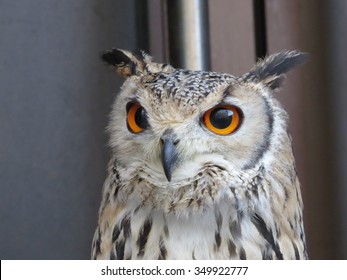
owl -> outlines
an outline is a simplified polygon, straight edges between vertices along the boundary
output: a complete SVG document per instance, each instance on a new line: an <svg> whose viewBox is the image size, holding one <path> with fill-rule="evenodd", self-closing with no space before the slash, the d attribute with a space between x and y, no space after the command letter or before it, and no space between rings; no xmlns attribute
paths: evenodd
<svg viewBox="0 0 347 280"><path fill-rule="evenodd" d="M141 51L133 52L113 48L102 53L102 60L113 67L117 73L126 78L114 103L108 128L112 153L104 186L98 221L92 245L92 259L307 259L307 254L303 221L303 203L292 150L292 140L287 128L287 114L275 96L285 77L285 73L306 60L307 54L296 51L286 51L272 55L260 61L248 72L240 76L214 72L177 69L168 64L155 63L150 56Z"/></svg>

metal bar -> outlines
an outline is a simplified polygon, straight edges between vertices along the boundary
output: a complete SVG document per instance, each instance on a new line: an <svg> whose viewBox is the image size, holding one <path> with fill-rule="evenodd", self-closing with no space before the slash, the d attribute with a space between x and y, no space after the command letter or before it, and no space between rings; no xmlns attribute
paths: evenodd
<svg viewBox="0 0 347 280"><path fill-rule="evenodd" d="M169 51L170 63L175 67L196 70L210 70L210 54L209 39L208 16L208 0L166 0L168 17L169 43Z"/></svg>

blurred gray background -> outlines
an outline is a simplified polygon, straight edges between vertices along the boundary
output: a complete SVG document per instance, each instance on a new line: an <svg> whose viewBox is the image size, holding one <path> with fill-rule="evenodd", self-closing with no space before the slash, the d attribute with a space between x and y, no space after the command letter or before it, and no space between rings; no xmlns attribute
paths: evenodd
<svg viewBox="0 0 347 280"><path fill-rule="evenodd" d="M115 46L132 49L136 47L136 37L134 15L134 1L62 0L58 1L50 0L0 0L0 7L0 154L0 258L7 259L89 259L92 236L96 224L97 214L108 157L106 125L113 98L122 82L99 60L99 54L102 50Z"/></svg>
<svg viewBox="0 0 347 280"><path fill-rule="evenodd" d="M168 52L165 8L162 0L59 0L0 0L0 259L88 259L100 201L108 156L106 125L113 99L123 81L99 60L100 51L113 47L128 49L142 48L148 51L159 61L168 61ZM299 49L311 53L310 62L297 71L290 73L284 89L278 96L291 115L290 127L294 140L294 150L305 203L305 223L310 259L347 259L347 189L347 124L346 120L347 92L347 35L346 31L347 1L299 0L209 0L209 26L212 70L242 75L255 63L257 49L255 7L263 3L266 27L262 35L266 42L266 52L271 53L285 49Z"/></svg>

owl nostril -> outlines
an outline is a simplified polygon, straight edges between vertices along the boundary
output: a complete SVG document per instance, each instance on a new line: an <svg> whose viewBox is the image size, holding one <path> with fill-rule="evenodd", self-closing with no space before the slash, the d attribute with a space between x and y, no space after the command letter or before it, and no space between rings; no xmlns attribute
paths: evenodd
<svg viewBox="0 0 347 280"><path fill-rule="evenodd" d="M180 141L177 136L173 131L172 129L166 129L160 139L160 143L161 145L165 145L167 142L171 143L172 146L176 146Z"/></svg>
<svg viewBox="0 0 347 280"><path fill-rule="evenodd" d="M178 139L174 141L171 143L175 146L181 141ZM164 145L165 141L165 140L161 138L160 141L161 145Z"/></svg>

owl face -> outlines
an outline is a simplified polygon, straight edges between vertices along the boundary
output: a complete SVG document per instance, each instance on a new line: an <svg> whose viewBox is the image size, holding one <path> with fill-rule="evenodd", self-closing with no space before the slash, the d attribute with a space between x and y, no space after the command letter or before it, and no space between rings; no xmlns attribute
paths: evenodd
<svg viewBox="0 0 347 280"><path fill-rule="evenodd" d="M251 167L261 160L271 144L270 137L273 132L273 106L280 106L272 97L272 93L279 85L285 72L295 65L303 62L302 54L295 52L281 53L262 62L249 72L239 78L226 74L175 69L167 65L153 63L147 55L118 50L112 50L104 53L103 60L116 67L117 72L128 77L116 99L112 113L109 129L111 136L110 142L119 163L124 166L144 165L157 180L176 182L192 177L198 173L202 165L210 162L222 166L227 163L229 168L243 170Z"/></svg>

